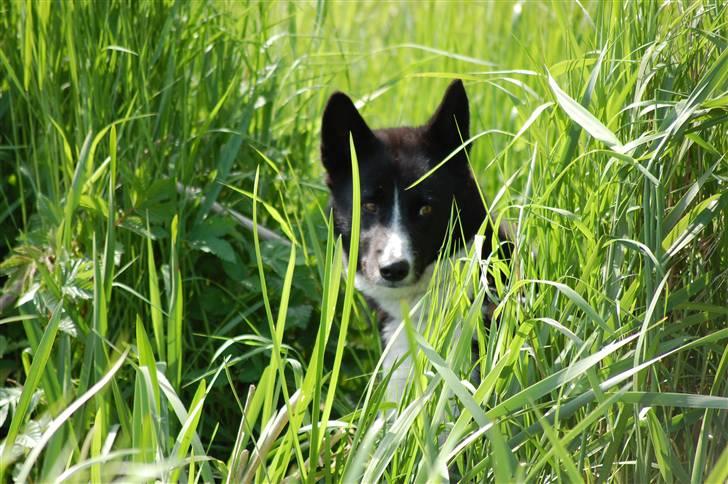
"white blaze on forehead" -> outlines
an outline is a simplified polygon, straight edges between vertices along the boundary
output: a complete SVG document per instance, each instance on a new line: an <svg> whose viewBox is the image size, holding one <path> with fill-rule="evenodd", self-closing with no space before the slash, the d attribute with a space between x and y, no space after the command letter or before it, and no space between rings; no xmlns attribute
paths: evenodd
<svg viewBox="0 0 728 484"><path fill-rule="evenodd" d="M392 207L392 211L391 225L386 234L386 241L379 259L379 263L380 267L386 266L405 259L412 267L413 257L409 235L402 223L400 201L399 203L398 191L395 185L394 198Z"/></svg>

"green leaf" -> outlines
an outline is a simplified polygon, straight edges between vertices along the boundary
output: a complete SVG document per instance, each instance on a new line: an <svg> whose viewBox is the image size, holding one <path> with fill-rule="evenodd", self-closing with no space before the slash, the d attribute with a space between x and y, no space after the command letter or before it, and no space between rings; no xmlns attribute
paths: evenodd
<svg viewBox="0 0 728 484"><path fill-rule="evenodd" d="M203 252L210 253L227 262L235 262L235 253L231 245L226 240L216 237L211 234L199 234L193 239L189 239L190 245L194 248Z"/></svg>
<svg viewBox="0 0 728 484"><path fill-rule="evenodd" d="M205 380L201 380L196 392L190 404L190 410L185 421L180 430L176 440L175 447L172 452L180 461L186 457L191 443L195 435L196 429L201 417L206 395L206 387ZM178 468L171 474L171 481L176 482L179 476L180 469Z"/></svg>
<svg viewBox="0 0 728 484"><path fill-rule="evenodd" d="M622 144L614 133L610 130L584 107L573 99L560 88L550 73L547 73L549 85L556 98L557 102L570 118L594 138L604 143L611 149L617 151L621 151Z"/></svg>
<svg viewBox="0 0 728 484"><path fill-rule="evenodd" d="M31 403L31 399L39 384L52 350L63 312L62 305L63 301L59 301L55 307L38 346L35 351L27 378L24 383L22 392L9 427L8 432L0 458L0 481L4 481L3 477L9 464L8 459L19 432L21 425L25 422L26 413Z"/></svg>
<svg viewBox="0 0 728 484"><path fill-rule="evenodd" d="M90 388L70 405L65 408L58 416L53 419L39 440L34 446L21 468L17 478L21 482L25 482L35 462L43 449L50 439L74 413L84 405L89 400L96 395L109 383L110 383L125 361L128 353L128 348L120 356L117 360L103 376Z"/></svg>

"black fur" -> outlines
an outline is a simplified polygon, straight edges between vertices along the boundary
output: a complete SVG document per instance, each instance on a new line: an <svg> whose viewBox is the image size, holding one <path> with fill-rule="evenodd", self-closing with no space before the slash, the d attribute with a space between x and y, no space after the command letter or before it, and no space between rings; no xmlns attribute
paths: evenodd
<svg viewBox="0 0 728 484"><path fill-rule="evenodd" d="M461 80L456 80L450 84L440 105L427 123L417 127L403 127L373 130L369 128L349 97L339 91L331 96L323 114L321 156L327 172L327 183L330 189L336 233L342 235L344 247L348 248L350 236L352 192L349 144L349 133L351 132L357 152L360 173L362 204L373 203L382 208L375 213L362 211L361 231L358 266L360 271L374 255L378 227L386 226L391 222L392 186L397 187L403 210L402 217L406 230L410 234L414 256L414 278L418 279L426 267L435 261L448 233L448 226L454 201L459 214L459 224L453 234L453 248L472 238L485 218L486 212L467 159L467 148L460 151L432 175L414 188L405 190L409 186L469 138L469 115L468 98ZM422 205L432 206L432 212L425 216L419 214Z"/></svg>

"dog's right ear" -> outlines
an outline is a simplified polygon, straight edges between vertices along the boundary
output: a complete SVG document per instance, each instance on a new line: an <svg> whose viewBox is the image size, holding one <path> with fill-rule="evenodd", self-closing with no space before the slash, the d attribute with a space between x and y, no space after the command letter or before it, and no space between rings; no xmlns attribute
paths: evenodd
<svg viewBox="0 0 728 484"><path fill-rule="evenodd" d="M323 114L321 132L321 156L323 164L330 176L342 172L350 171L351 162L349 144L349 132L353 137L354 143L359 157L373 147L377 142L375 136L361 116L351 99L344 93L336 92L329 99Z"/></svg>

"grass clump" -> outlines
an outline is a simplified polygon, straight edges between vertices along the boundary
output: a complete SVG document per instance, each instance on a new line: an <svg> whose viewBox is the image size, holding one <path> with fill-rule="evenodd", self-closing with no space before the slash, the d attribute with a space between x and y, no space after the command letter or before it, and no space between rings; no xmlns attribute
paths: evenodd
<svg viewBox="0 0 728 484"><path fill-rule="evenodd" d="M0 301L2 479L105 481L116 479L250 482L345 481L662 481L721 482L728 478L727 277L728 30L726 4L706 2L487 3L250 3L3 2L0 7L0 251L3 291ZM420 124L436 104L442 87L455 76L466 80L475 132L471 163L493 213L514 223L516 254L510 262L491 260L489 269L508 275L490 294L472 283L478 274L472 257L440 262L438 280L423 303L431 306L427 321L404 321L415 355L416 374L396 419L385 423L381 379L375 370L382 350L372 317L356 295L328 216L317 151L319 119L325 98L337 88L352 93L373 125ZM495 324L485 327L479 306L489 297L498 301ZM482 358L472 361L468 334L477 340ZM474 366L482 375L477 387L467 380Z"/></svg>

